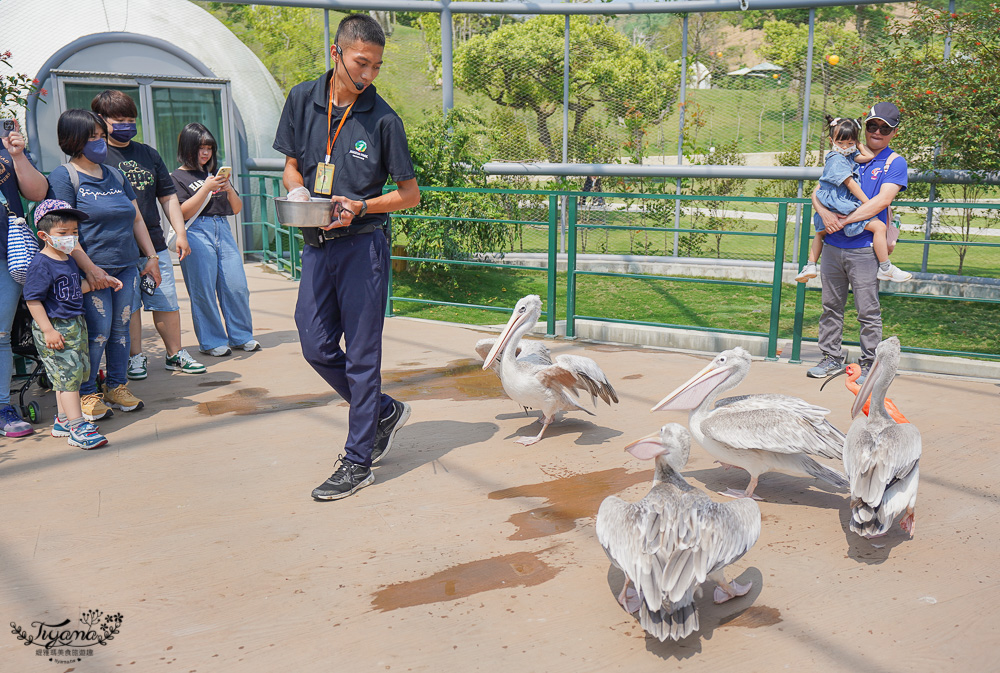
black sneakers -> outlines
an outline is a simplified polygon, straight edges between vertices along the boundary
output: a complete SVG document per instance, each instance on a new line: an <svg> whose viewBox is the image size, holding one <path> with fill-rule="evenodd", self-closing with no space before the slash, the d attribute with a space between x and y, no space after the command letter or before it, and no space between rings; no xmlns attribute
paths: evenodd
<svg viewBox="0 0 1000 673"><path fill-rule="evenodd" d="M371 469L353 462L342 457L340 465L332 475L322 484L312 491L312 497L318 500L334 500L347 497L364 487L374 483L375 479Z"/></svg>
<svg viewBox="0 0 1000 673"><path fill-rule="evenodd" d="M372 461L373 465L386 456L390 450L396 433L407 421L412 410L408 404L394 400L393 412L388 416L379 420L372 455Z"/></svg>

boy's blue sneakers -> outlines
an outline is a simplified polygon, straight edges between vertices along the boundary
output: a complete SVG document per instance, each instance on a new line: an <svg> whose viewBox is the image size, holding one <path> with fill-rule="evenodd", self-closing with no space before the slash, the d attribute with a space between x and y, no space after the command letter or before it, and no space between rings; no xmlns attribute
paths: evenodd
<svg viewBox="0 0 1000 673"><path fill-rule="evenodd" d="M68 444L85 450L94 449L107 444L108 440L98 432L97 426L90 422L85 421L69 429L69 435Z"/></svg>
<svg viewBox="0 0 1000 673"><path fill-rule="evenodd" d="M69 426L60 422L58 416L54 419L52 428L50 433L52 437L69 437L71 433L70 432Z"/></svg>

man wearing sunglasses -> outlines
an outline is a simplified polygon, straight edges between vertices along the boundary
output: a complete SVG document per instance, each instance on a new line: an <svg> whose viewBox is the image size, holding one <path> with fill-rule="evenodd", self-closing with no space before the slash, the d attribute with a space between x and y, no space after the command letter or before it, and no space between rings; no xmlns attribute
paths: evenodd
<svg viewBox="0 0 1000 673"><path fill-rule="evenodd" d="M842 342L845 309L849 287L853 290L860 328L861 357L858 361L863 371L858 382L864 382L874 358L876 345L882 340L882 322L878 291L878 261L872 249L872 233L864 230L859 236L847 237L841 230L848 224L876 217L889 224L889 207L896 195L907 188L907 162L889 147L889 143L897 135L901 112L893 103L881 102L871 107L866 117L864 126L867 146L876 157L866 164L860 164L860 186L869 200L847 215L840 215L824 207L817 199L814 190L812 201L826 228L822 254L821 277L823 310L820 319L818 340L823 357L818 365L808 370L807 377L824 378L841 369L845 363Z"/></svg>

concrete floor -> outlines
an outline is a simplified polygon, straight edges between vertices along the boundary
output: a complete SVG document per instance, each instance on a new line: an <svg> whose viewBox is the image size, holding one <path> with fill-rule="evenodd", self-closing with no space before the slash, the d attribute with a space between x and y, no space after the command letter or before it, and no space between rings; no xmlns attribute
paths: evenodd
<svg viewBox="0 0 1000 673"><path fill-rule="evenodd" d="M647 491L652 469L622 452L625 443L687 416L678 412L648 413L652 404L704 365L706 356L553 340L553 351L586 354L605 368L622 401L618 406L565 416L532 448L512 441L539 428L502 390L492 372L482 372L472 349L481 331L402 318L386 321L384 389L411 404L414 412L392 452L376 469L376 484L343 501L314 502L309 492L331 472L345 435L347 408L303 361L291 316L297 285L252 265L247 267L260 352L210 360L208 374L193 376L165 372L159 340L149 335L150 377L131 386L147 408L100 423L111 444L87 453L42 433L20 440L0 439L0 600L4 621L33 635L38 623L76 622L85 609L123 615L118 634L86 656L40 656L10 632L0 638L0 669L6 673L146 671L645 671L684 670L909 672L1000 669L1000 618L996 542L1000 530L996 409L1000 389L992 382L901 374L889 394L921 432L924 446L915 538L908 540L898 528L874 544L848 533L846 496L811 480L772 474L761 478L763 533L755 546L728 573L755 584L747 596L719 606L701 598L701 632L678 643L650 639L613 598L621 584L594 535L594 516L602 499L615 492L636 500ZM832 423L847 430L852 397L838 382L821 392L802 366L760 361L735 393L784 392L830 407ZM746 486L746 473L722 470L696 445L686 473L693 485L713 491ZM195 350L186 304L184 344ZM50 417L51 396L41 399Z"/></svg>

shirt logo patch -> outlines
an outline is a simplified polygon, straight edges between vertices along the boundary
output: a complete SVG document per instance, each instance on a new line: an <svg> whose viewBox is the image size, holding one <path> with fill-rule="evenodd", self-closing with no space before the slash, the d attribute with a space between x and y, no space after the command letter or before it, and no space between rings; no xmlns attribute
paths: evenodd
<svg viewBox="0 0 1000 673"><path fill-rule="evenodd" d="M881 174L882 169L881 167L877 167L872 169L871 176L871 180L877 180L880 174Z"/></svg>
<svg viewBox="0 0 1000 673"><path fill-rule="evenodd" d="M367 148L367 143L363 140L358 140L355 145L355 149L359 152L364 153Z"/></svg>

